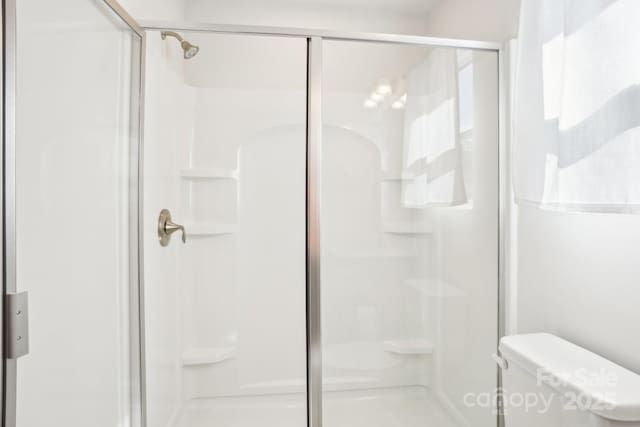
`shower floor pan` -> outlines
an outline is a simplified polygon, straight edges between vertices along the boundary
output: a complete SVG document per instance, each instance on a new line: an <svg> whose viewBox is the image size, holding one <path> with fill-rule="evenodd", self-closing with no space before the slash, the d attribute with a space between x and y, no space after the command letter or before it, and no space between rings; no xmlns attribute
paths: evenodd
<svg viewBox="0 0 640 427"><path fill-rule="evenodd" d="M429 390L423 387L400 387L396 388L332 392L324 393L323 424L332 427L351 427L355 426L378 427L457 427L458 425L441 406ZM306 418L305 399L303 394L288 394L286 395L274 395L196 399L187 403L177 420L176 427L253 427L257 426L290 427L300 427Z"/></svg>

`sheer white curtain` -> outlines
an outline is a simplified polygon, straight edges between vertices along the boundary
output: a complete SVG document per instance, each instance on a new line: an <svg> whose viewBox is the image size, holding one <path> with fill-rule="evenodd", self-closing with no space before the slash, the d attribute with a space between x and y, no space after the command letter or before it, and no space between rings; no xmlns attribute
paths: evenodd
<svg viewBox="0 0 640 427"><path fill-rule="evenodd" d="M457 58L455 49L434 49L423 61L415 66L406 77L406 85L407 93L404 128L403 205L408 207L447 206L459 205L467 202L463 173L459 132L457 78L458 80Z"/></svg>
<svg viewBox="0 0 640 427"><path fill-rule="evenodd" d="M640 0L522 0L515 93L513 163L515 196L517 201L555 209L600 212L640 212Z"/></svg>

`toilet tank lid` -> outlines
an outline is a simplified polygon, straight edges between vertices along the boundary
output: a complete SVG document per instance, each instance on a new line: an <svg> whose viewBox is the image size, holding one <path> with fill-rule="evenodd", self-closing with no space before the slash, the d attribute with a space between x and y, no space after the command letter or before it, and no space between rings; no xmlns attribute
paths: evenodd
<svg viewBox="0 0 640 427"><path fill-rule="evenodd" d="M513 335L502 338L499 346L502 357L509 363L509 370L514 363L535 377L538 383L548 385L567 398L566 402L573 403L575 407L588 410L604 418L620 421L640 421L640 376L606 359L572 343L550 334L539 333L537 334Z"/></svg>

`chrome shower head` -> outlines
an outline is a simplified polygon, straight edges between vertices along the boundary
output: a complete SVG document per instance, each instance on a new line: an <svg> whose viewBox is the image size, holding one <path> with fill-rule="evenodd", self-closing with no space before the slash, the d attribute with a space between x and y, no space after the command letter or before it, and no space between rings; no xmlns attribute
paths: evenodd
<svg viewBox="0 0 640 427"><path fill-rule="evenodd" d="M182 38L178 33L171 31L164 31L160 33L163 40L168 36L176 38L180 43L181 47L184 52L184 58L189 59L193 58L199 51L199 47L190 43Z"/></svg>

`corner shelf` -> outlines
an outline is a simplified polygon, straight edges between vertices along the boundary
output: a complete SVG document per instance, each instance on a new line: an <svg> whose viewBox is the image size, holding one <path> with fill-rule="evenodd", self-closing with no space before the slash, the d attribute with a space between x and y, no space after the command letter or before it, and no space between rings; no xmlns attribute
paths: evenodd
<svg viewBox="0 0 640 427"><path fill-rule="evenodd" d="M219 363L226 360L234 358L236 355L236 351L235 347L220 347L218 348L193 348L185 350L182 355L182 362L183 366L199 366Z"/></svg>
<svg viewBox="0 0 640 427"><path fill-rule="evenodd" d="M187 179L238 179L238 171L233 169L215 168L188 168L181 170L181 174L182 178Z"/></svg>
<svg viewBox="0 0 640 427"><path fill-rule="evenodd" d="M185 224L187 238L191 236L197 237L198 236L212 236L219 235L230 234L238 232L239 228L238 224L218 223L213 223L197 222L195 223L189 223Z"/></svg>
<svg viewBox="0 0 640 427"><path fill-rule="evenodd" d="M428 340L421 338L417 338L413 339L404 339L384 341L383 346L384 351L391 353L402 355L427 355L433 353L433 344Z"/></svg>
<svg viewBox="0 0 640 427"><path fill-rule="evenodd" d="M430 223L422 222L386 222L382 224L382 231L386 233L405 235L424 235L433 233L433 228Z"/></svg>

